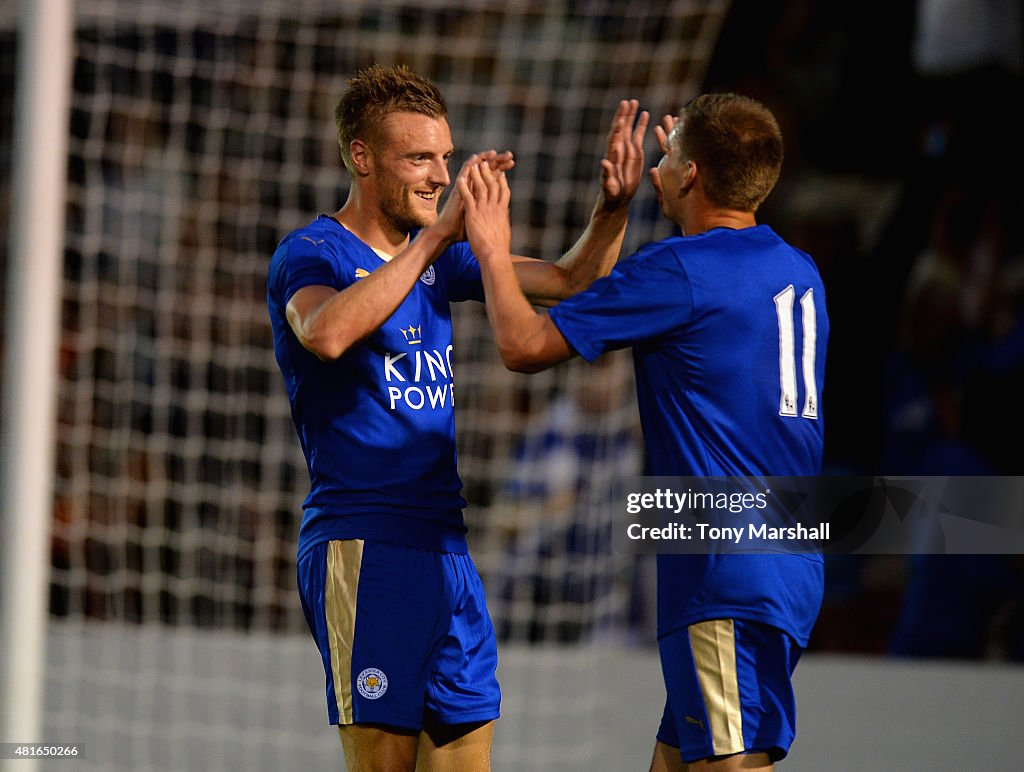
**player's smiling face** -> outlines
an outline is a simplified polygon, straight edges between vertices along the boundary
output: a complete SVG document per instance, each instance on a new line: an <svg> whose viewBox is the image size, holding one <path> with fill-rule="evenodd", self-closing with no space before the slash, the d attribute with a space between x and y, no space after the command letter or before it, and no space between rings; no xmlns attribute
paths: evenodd
<svg viewBox="0 0 1024 772"><path fill-rule="evenodd" d="M443 191L450 183L448 163L453 152L450 130L446 120L417 113L399 112L388 114L381 135L381 143L374 151L375 162L372 176L382 217L398 230L406 233L414 229L431 225L437 220L439 200Z"/></svg>

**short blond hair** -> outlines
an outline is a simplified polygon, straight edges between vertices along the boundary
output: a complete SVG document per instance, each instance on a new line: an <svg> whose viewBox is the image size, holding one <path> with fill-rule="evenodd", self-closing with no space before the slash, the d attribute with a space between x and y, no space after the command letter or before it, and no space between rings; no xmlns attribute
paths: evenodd
<svg viewBox="0 0 1024 772"><path fill-rule="evenodd" d="M679 123L670 138L677 144L682 159L694 161L701 171L705 195L712 204L735 211L754 212L774 188L780 174L784 152L782 135L777 120L768 108L752 98L729 93L703 94L690 102L682 110Z"/></svg>
<svg viewBox="0 0 1024 772"><path fill-rule="evenodd" d="M354 173L350 148L351 141L361 138L369 142L378 141L380 129L387 115L396 112L413 112L436 118L446 118L447 108L439 89L433 82L415 73L405 65L384 66L374 65L357 72L348 82L348 87L336 105L335 112L337 135L343 163L350 173Z"/></svg>

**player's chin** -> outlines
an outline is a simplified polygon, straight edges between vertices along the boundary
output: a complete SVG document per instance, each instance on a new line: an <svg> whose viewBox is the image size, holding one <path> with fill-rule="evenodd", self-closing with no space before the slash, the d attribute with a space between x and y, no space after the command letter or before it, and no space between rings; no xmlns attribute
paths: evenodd
<svg viewBox="0 0 1024 772"><path fill-rule="evenodd" d="M430 210L421 210L417 212L417 216L419 227L423 228L431 226L437 222L439 218L439 214L436 207Z"/></svg>

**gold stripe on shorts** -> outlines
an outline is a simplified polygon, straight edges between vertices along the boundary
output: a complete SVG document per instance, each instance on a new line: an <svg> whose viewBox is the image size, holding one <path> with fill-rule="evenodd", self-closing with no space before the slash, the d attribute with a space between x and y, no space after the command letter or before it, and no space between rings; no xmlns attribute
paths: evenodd
<svg viewBox="0 0 1024 772"><path fill-rule="evenodd" d="M335 540L328 543L325 585L325 612L335 693L341 725L353 724L351 668L355 626L358 583L364 544L363 540Z"/></svg>
<svg viewBox="0 0 1024 772"><path fill-rule="evenodd" d="M735 635L733 619L721 619L701 622L687 627L697 673L711 730L713 751L716 756L734 754L744 751L741 712L736 661Z"/></svg>

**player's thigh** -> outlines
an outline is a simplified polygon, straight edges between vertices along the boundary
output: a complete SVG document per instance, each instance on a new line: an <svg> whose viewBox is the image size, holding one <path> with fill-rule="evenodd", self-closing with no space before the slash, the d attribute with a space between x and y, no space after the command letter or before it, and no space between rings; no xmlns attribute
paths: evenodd
<svg viewBox="0 0 1024 772"><path fill-rule="evenodd" d="M744 620L719 619L700 622L664 637L659 643L668 698L657 740L666 745L678 748L683 761L689 763L711 760L734 764L755 764L751 767L736 766L737 769L758 768L756 759L726 761L737 753L752 757L764 753L769 763L787 755L795 733L795 702L790 676L802 650L785 632L771 626Z"/></svg>
<svg viewBox="0 0 1024 772"><path fill-rule="evenodd" d="M346 764L347 772L411 772L415 770L420 733L413 730L405 730L394 727L377 726L364 724L339 725L339 732Z"/></svg>
<svg viewBox="0 0 1024 772"><path fill-rule="evenodd" d="M767 754L742 754L716 759L706 759L688 764L683 762L680 755L679 749L661 742L657 742L650 768L650 772L733 772L741 770L749 772L755 770L773 770L774 766Z"/></svg>
<svg viewBox="0 0 1024 772"><path fill-rule="evenodd" d="M681 758L679 748L672 746L660 741L656 741L654 752L650 767L650 772L686 772L686 767Z"/></svg>
<svg viewBox="0 0 1024 772"><path fill-rule="evenodd" d="M487 772L491 769L490 762L490 753L493 737L494 721L485 721L459 725L428 723L421 735L416 767L417 772Z"/></svg>

